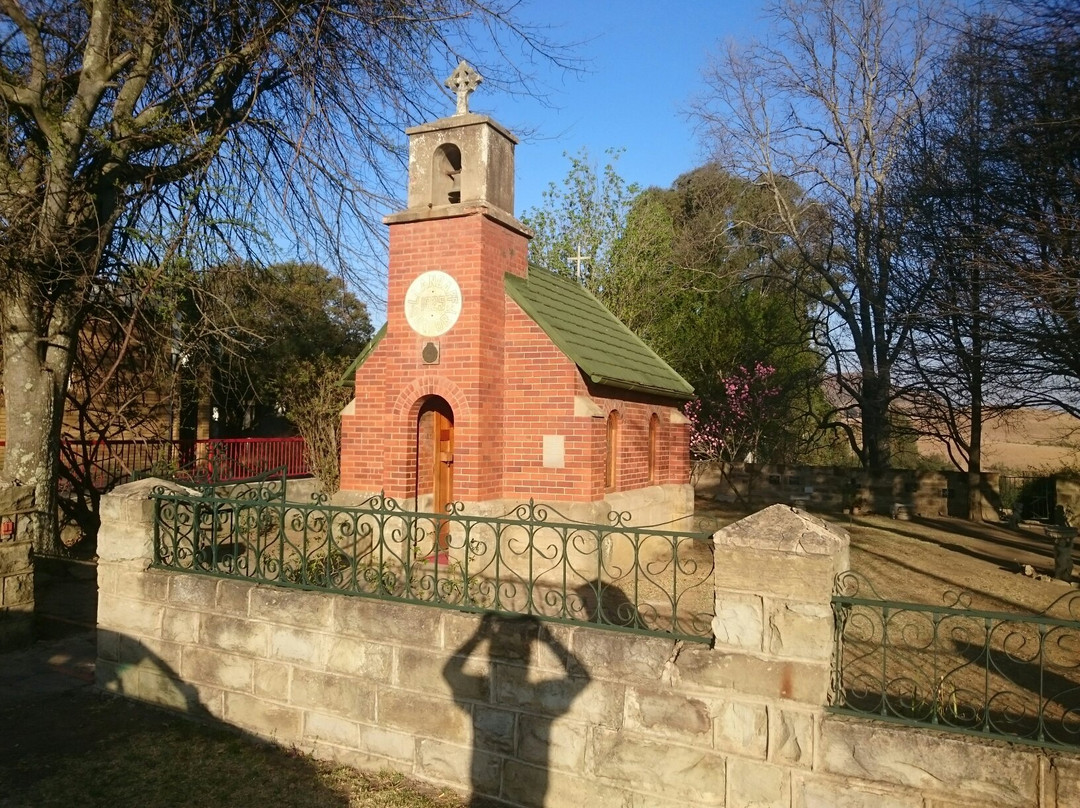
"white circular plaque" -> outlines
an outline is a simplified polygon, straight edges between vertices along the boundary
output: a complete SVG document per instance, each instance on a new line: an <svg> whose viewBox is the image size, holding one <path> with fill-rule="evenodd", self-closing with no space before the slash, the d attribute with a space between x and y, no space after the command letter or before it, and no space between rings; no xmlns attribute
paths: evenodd
<svg viewBox="0 0 1080 808"><path fill-rule="evenodd" d="M405 316L410 327L419 334L426 337L436 337L445 333L456 323L461 311L462 300L460 288L454 278L446 272L435 270L422 273L412 282L405 296Z"/></svg>

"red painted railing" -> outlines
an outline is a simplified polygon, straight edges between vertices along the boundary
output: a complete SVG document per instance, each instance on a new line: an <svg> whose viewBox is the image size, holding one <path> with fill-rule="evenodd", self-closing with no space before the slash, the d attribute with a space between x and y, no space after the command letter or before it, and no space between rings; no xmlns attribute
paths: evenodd
<svg viewBox="0 0 1080 808"><path fill-rule="evenodd" d="M288 478L310 476L302 437L286 438L241 438L237 439L61 441L61 461L79 480L89 475L95 487L101 489L134 476L156 470L167 475L197 463L215 469L215 478L223 482L255 475L285 465ZM6 448L4 441L0 441L0 453Z"/></svg>

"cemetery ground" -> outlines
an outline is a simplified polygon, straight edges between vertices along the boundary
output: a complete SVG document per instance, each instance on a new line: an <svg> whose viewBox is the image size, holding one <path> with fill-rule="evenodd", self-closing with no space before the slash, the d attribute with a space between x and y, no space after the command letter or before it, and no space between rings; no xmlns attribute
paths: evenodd
<svg viewBox="0 0 1080 808"><path fill-rule="evenodd" d="M200 806L204 805L369 808L461 808L461 797L414 783L397 774L364 774L345 766L315 760L300 750L279 748L221 726L208 726L124 699L95 692L91 686L92 634L84 631L41 642L31 650L0 657L0 808L63 806ZM1018 531L992 524L977 525L946 517L900 521L881 516L822 516L851 532L851 567L871 581L880 597L939 605L948 590L972 592L971 607L985 610L1037 612L1071 589L1067 583L1034 579L1023 574L1024 564L1045 575L1053 566L1052 543L1035 530ZM745 515L732 509L716 510L699 501L699 512L713 515L722 526ZM63 658L64 650L81 649L82 661Z"/></svg>

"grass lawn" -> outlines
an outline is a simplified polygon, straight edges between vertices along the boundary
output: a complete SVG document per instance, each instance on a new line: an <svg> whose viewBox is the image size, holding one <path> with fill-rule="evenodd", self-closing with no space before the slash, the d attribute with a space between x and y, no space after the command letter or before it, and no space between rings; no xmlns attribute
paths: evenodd
<svg viewBox="0 0 1080 808"><path fill-rule="evenodd" d="M108 697L86 690L46 699L18 710L0 711L4 739L0 744L0 808L203 808L210 806L249 808L460 808L464 805L456 794L438 792L393 773L366 774L342 765L316 760L308 755L262 743L227 729L200 724L115 697Z"/></svg>

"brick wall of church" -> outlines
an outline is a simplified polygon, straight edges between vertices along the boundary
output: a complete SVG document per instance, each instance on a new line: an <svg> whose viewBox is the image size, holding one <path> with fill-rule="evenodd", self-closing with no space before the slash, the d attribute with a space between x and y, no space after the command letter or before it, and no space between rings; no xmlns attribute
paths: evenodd
<svg viewBox="0 0 1080 808"><path fill-rule="evenodd" d="M550 341L545 332L512 301L507 302L506 326L507 377L505 397L506 422L504 439L509 452L504 478L504 497L511 499L531 496L564 501L594 501L604 497L607 450L607 416L613 409L620 413L620 429L615 491L632 490L650 485L685 484L688 480L688 430L669 401L613 389L590 388L575 365ZM563 467L544 466L544 436L563 439ZM659 417L654 471L650 479L649 458L649 423L653 413ZM591 401L595 406L592 412L582 412L574 397Z"/></svg>
<svg viewBox="0 0 1080 808"><path fill-rule="evenodd" d="M376 491L382 489L395 498L412 498L416 489L416 419L421 397L436 394L448 401L455 414L455 498L475 500L498 498L501 490L502 424L502 324L504 313L503 275L506 271L525 272L527 247L525 238L486 216L475 214L394 224L390 228L390 250L387 333L368 360L358 369L356 413L343 419L342 486L344 490ZM441 352L439 364L425 365L420 352L428 339L413 333L404 318L404 300L409 286L419 274L435 268L453 274L461 289L463 302L461 316L450 331L435 339Z"/></svg>
<svg viewBox="0 0 1080 808"><path fill-rule="evenodd" d="M417 458L417 419L422 397L435 394L447 400L454 413L454 499L470 502L503 499L591 502L604 498L608 413L615 408L621 415L617 491L688 482L687 427L667 400L636 396L611 389L591 390L576 367L504 292L504 273L525 274L527 242L523 235L482 214L397 223L391 225L387 334L357 372L355 412L343 416L342 491L384 492L399 500L427 493L429 474L416 475L431 461ZM427 339L412 332L403 316L406 290L418 275L433 268L451 273L461 288L463 304L459 321L435 342L440 343L440 363L425 365L420 353ZM651 480L649 470L649 419L658 415L656 462ZM582 407L581 400L593 400L595 407Z"/></svg>

